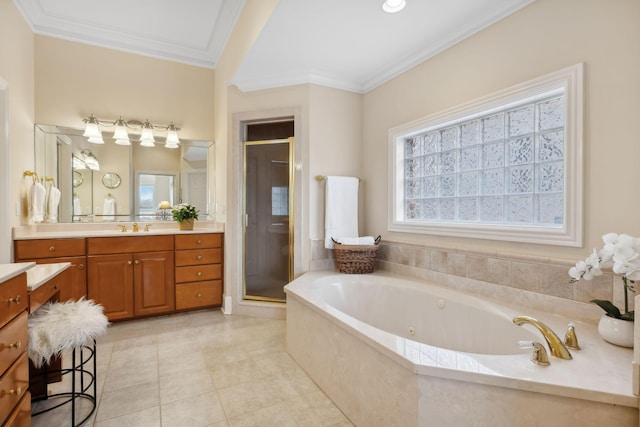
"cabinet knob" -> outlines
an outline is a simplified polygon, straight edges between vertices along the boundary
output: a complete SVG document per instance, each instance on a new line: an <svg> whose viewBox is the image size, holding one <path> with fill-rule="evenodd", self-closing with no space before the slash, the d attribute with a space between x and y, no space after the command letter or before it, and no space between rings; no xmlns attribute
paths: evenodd
<svg viewBox="0 0 640 427"><path fill-rule="evenodd" d="M199 238L196 242L197 244L201 244L202 242L201 238L200 240Z"/></svg>
<svg viewBox="0 0 640 427"><path fill-rule="evenodd" d="M199 298L201 298L203 296L202 293L198 293L197 296Z"/></svg>
<svg viewBox="0 0 640 427"><path fill-rule="evenodd" d="M85 266L84 264L80 264L79 263L78 268L82 270L83 268L84 270Z"/></svg>
<svg viewBox="0 0 640 427"><path fill-rule="evenodd" d="M198 271L197 274L197 276L202 276L202 272Z"/></svg>
<svg viewBox="0 0 640 427"><path fill-rule="evenodd" d="M132 261L130 260L126 262L130 265L132 264Z"/></svg>
<svg viewBox="0 0 640 427"><path fill-rule="evenodd" d="M196 258L197 260L201 260L202 259L202 255L197 255Z"/></svg>
<svg viewBox="0 0 640 427"><path fill-rule="evenodd" d="M51 246L49 249L50 252L54 252L56 250L55 246Z"/></svg>
<svg viewBox="0 0 640 427"><path fill-rule="evenodd" d="M19 396L22 392L22 388L19 386L15 389L10 389L8 392L9 395L15 395Z"/></svg>
<svg viewBox="0 0 640 427"><path fill-rule="evenodd" d="M139 264L139 260L135 260L134 263L134 264L138 265Z"/></svg>
<svg viewBox="0 0 640 427"><path fill-rule="evenodd" d="M57 290L59 289L57 284L53 284L51 287L52 290Z"/></svg>
<svg viewBox="0 0 640 427"><path fill-rule="evenodd" d="M21 297L22 296L18 295L14 298L9 298L9 303L13 303L20 304L21 300Z"/></svg>
<svg viewBox="0 0 640 427"><path fill-rule="evenodd" d="M20 349L22 346L22 342L19 340L14 343L9 344L8 343L7 348L12 349L10 348Z"/></svg>

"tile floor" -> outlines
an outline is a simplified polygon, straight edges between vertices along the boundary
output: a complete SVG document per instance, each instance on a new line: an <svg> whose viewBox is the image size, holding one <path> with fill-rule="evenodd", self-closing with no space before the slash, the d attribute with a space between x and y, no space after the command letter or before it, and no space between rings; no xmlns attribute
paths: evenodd
<svg viewBox="0 0 640 427"><path fill-rule="evenodd" d="M93 416L82 426L107 427L160 427L279 426L353 426L348 420L286 352L285 321L238 316L225 316L218 310L207 310L111 324L107 335L98 341L98 406ZM53 427L70 425L70 410L68 406L32 418L32 427ZM59 384L50 388L55 392Z"/></svg>

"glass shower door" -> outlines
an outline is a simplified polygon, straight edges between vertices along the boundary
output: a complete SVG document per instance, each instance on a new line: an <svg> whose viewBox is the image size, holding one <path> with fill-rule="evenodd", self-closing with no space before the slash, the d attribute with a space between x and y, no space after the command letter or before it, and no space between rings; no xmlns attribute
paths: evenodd
<svg viewBox="0 0 640 427"><path fill-rule="evenodd" d="M244 299L275 301L285 301L285 294L283 288L292 278L292 260L291 199L291 165L290 158L292 151L293 139L283 140L255 141L244 143L245 190L244 223L244 280L243 295Z"/></svg>

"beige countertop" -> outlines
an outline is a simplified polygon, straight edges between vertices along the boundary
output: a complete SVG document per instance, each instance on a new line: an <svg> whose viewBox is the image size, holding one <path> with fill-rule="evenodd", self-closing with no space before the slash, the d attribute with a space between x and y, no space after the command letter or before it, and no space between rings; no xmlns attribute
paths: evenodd
<svg viewBox="0 0 640 427"><path fill-rule="evenodd" d="M164 222L142 222L138 223L139 232L132 231L134 222L90 223L50 224L39 224L23 226L13 228L13 240L20 240L58 238L107 237L130 237L157 235L178 234L215 233L224 233L224 224L211 221L195 221L193 230L187 231L179 230L178 223L171 221ZM121 226L125 226L128 231L121 231ZM144 231L145 225L149 225L149 231Z"/></svg>
<svg viewBox="0 0 640 427"><path fill-rule="evenodd" d="M69 262L60 262L62 263L41 264L37 264L27 270L27 289L30 293L39 287L68 268L72 264Z"/></svg>
<svg viewBox="0 0 640 427"><path fill-rule="evenodd" d="M35 266L35 262L24 262L21 263L0 264L0 282L4 282L11 279Z"/></svg>

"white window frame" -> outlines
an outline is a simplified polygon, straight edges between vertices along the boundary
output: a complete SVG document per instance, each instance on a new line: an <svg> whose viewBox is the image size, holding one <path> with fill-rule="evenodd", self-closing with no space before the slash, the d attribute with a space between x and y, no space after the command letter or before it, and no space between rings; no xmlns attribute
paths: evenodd
<svg viewBox="0 0 640 427"><path fill-rule="evenodd" d="M472 101L391 129L389 131L389 192L388 231L426 234L565 246L582 247L583 231L583 74L584 65L580 63ZM562 227L535 225L469 223L463 222L408 221L404 219L404 144L406 139L423 133L426 129L443 126L477 115L482 115L554 90L564 91L565 103L565 116L564 191L564 223Z"/></svg>

